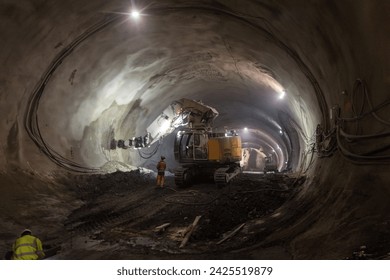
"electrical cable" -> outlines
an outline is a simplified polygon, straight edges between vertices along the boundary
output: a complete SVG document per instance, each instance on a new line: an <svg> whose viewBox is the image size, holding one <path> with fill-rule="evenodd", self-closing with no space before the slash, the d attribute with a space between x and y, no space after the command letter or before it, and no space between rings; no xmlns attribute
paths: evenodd
<svg viewBox="0 0 390 280"><path fill-rule="evenodd" d="M24 121L25 128L30 137L40 150L58 165L69 170L81 172L95 172L100 169L92 168L83 166L60 155L51 147L45 142L40 131L37 111L38 111L40 99L42 97L45 87L53 73L68 55L82 42L86 39L104 28L121 17L116 15L114 16L108 16L103 20L94 25L79 36L59 53L42 76L40 81L36 86L29 99L25 116ZM248 20L248 15L239 14L229 10L206 6L200 7L183 6L170 8L162 7L151 8L150 12L160 13L163 14L168 11L197 10L212 12L218 12L226 16L232 17L262 32L277 46L291 57L312 85L316 94L325 128L328 129L328 115L326 99L315 77L301 59L296 51L289 47L270 31L269 24L264 18L260 18L268 23L268 29L263 27ZM379 117L376 113L377 111L390 103L390 99L374 108L369 97L366 83L361 80L356 80L353 93L353 99L357 93L358 89L361 89L364 95L363 97L367 99L370 111L363 114L364 106L364 101L357 113L353 104L354 118L341 118L340 121L356 121L370 114L383 124L390 125L390 122ZM337 131L337 144L344 154L351 156L363 157L363 159L378 159L379 156L372 157L357 155L349 152L341 145L339 131ZM143 158L147 159L154 155L158 150L158 146L149 154L143 154L139 151L139 155ZM332 130L328 135L325 135L325 139L330 138L333 134ZM332 147L324 151L333 151ZM387 156L382 157L387 159Z"/></svg>
<svg viewBox="0 0 390 280"><path fill-rule="evenodd" d="M371 102L371 99L369 98L367 85L365 81L360 79L358 79L355 81L355 85L356 83L358 84L357 87L360 86L364 87L363 88L364 96L366 97L369 107L371 111L371 113L375 118L376 119L380 122L386 125L390 126L390 122L379 117L373 109L373 106ZM390 100L386 100L389 101L390 101Z"/></svg>
<svg viewBox="0 0 390 280"><path fill-rule="evenodd" d="M87 38L101 30L109 24L121 17L118 15L113 16L109 15L99 22L88 29L80 35L66 47L58 53L44 73L41 77L40 81L38 82L29 98L27 105L26 112L24 116L24 126L28 134L40 151L44 153L49 159L59 166L67 170L84 173L96 172L100 170L99 168L93 168L84 166L62 156L51 147L44 139L39 126L38 111L41 97L43 96L44 90L51 77L55 71L67 56L69 56L76 47Z"/></svg>
<svg viewBox="0 0 390 280"><path fill-rule="evenodd" d="M338 121L343 121L350 122L357 121L364 118L365 117L377 111L390 104L390 98L382 103L374 107L368 111L359 116L350 118L343 118L337 117Z"/></svg>
<svg viewBox="0 0 390 280"><path fill-rule="evenodd" d="M50 159L58 165L69 170L81 172L94 172L99 169L93 168L85 167L61 156L51 147L46 143L41 134L39 128L39 124L37 112L39 106L39 102L47 83L54 72L62 62L79 44L92 35L101 30L109 24L121 17L121 15L116 15L112 16L108 16L102 21L93 26L79 36L58 54L42 77L29 99L28 106L24 120L26 130L30 137L42 152L47 155ZM149 8L150 12L161 13L168 11L199 10L210 12L217 12L232 17L249 25L261 31L274 43L291 57L297 64L299 68L310 81L315 91L325 123L327 122L327 109L325 98L319 85L314 76L295 51L289 47L278 38L269 30L271 26L268 21L263 18L257 18L267 22L268 28L267 29L246 19L251 17L250 16L225 9L222 9L209 6L199 7L184 6L180 7L163 7ZM148 158L150 156L145 156L139 151L140 156ZM157 151L155 150L153 154Z"/></svg>
<svg viewBox="0 0 390 280"><path fill-rule="evenodd" d="M337 119L340 121L346 121L348 122L357 121L371 114L372 115L380 122L387 125L390 125L390 122L386 121L379 117L376 113L378 111L384 107L390 104L390 99L388 99L376 106L372 106L372 104L368 94L367 86L365 81L358 79L357 78L354 85L354 89L352 95L352 105L354 102L354 98L355 94L354 92L359 88L356 84L363 87L364 89L364 96L367 101L369 105L369 111L365 112L366 113L361 112L361 114L357 115L354 116L356 117L348 118L342 118L338 117Z"/></svg>
<svg viewBox="0 0 390 280"><path fill-rule="evenodd" d="M300 175L304 174L307 169L308 169L307 166L310 166L310 159L309 162L307 161L309 153L310 153L310 149L308 149L304 151L302 157L301 164L299 168L299 173Z"/></svg>
<svg viewBox="0 0 390 280"><path fill-rule="evenodd" d="M375 107L372 104L368 94L367 84L364 80L358 79L354 82L351 98L353 117L351 118L342 118L336 115L336 125L327 135L322 133L321 142L317 143L318 147L326 141L324 140L331 139L327 147L319 150L319 157L326 157L332 155L337 148L345 158L355 163L362 164L386 164L390 159L390 155L376 155L376 154L390 149L390 145L386 145L364 153L358 154L351 151L343 144L343 140L348 143L378 139L385 138L390 136L390 131L386 131L372 134L357 134L359 127L359 121L369 115L373 115L376 120L385 125L390 125L390 122L387 121L379 117L376 113L377 111L390 104L390 98ZM356 133L354 134L347 133L342 127L345 122L356 122ZM367 112L364 112L364 108L365 100L367 100L369 107ZM362 97L362 100L360 105L356 103L358 95Z"/></svg>
<svg viewBox="0 0 390 280"><path fill-rule="evenodd" d="M374 134L360 135L355 135L346 133L342 128L339 128L340 135L348 139L366 139L381 138L390 136L390 131L385 132L381 133Z"/></svg>
<svg viewBox="0 0 390 280"><path fill-rule="evenodd" d="M336 134L338 146L339 149L345 157L352 161L357 162L363 164L377 164L390 163L390 155L384 155L380 156L378 155L374 156L366 155L361 155L351 152L346 148L343 146L341 141L340 136L339 128L338 127Z"/></svg>
<svg viewBox="0 0 390 280"><path fill-rule="evenodd" d="M376 154L381 152L386 151L390 149L390 144L386 144L388 145L382 147L376 148L375 149L368 152L365 152L361 154L363 155L371 155Z"/></svg>
<svg viewBox="0 0 390 280"><path fill-rule="evenodd" d="M352 112L353 112L355 116L359 116L363 114L364 108L364 101L365 95L361 96L363 97L361 107L358 113L356 111L355 107L355 103L356 102L352 102ZM354 101L356 100L355 94L356 95L359 88L355 82L354 86L353 87L351 98Z"/></svg>

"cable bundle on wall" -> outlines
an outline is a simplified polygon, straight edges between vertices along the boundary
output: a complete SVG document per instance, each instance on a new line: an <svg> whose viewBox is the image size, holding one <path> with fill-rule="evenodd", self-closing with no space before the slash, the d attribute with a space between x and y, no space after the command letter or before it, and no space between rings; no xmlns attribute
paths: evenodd
<svg viewBox="0 0 390 280"><path fill-rule="evenodd" d="M114 15L115 16L109 15L107 17L84 32L79 36L59 53L58 53L42 76L31 95L28 102L24 119L24 125L27 132L30 137L42 153L43 153L52 161L59 166L67 170L85 173L96 172L100 170L97 168L86 167L68 159L58 153L49 145L47 143L42 136L39 125L38 115L38 111L40 100L43 95L45 88L51 77L67 56L71 54L74 49L82 42L89 37L102 29L111 23L120 18L120 16Z"/></svg>
<svg viewBox="0 0 390 280"><path fill-rule="evenodd" d="M315 136L316 134L315 144L318 157L322 158L323 157L328 157L332 156L337 149L337 142L335 136L336 128L331 129L329 132L325 133L321 125L318 125L316 131Z"/></svg>
<svg viewBox="0 0 390 280"><path fill-rule="evenodd" d="M349 160L359 164L386 164L390 163L390 153L383 154L386 151L390 151L390 131L388 127L385 131L372 134L358 134L360 126L360 121L368 116L371 116L380 123L386 127L390 126L390 121L385 120L378 115L376 112L390 104L390 98L380 104L374 107L370 99L366 82L363 80L357 79L353 87L353 91L351 97L353 117L351 118L343 118L339 117L337 120L336 133L338 150ZM358 145L374 146L374 143L368 141L375 141L375 143L384 143L384 145L371 150L359 153L356 152L351 149L351 144ZM346 131L346 123L351 123L355 124L356 130L355 134ZM360 106L356 105L357 94L361 93L362 99ZM364 112L366 103L368 106L368 111Z"/></svg>

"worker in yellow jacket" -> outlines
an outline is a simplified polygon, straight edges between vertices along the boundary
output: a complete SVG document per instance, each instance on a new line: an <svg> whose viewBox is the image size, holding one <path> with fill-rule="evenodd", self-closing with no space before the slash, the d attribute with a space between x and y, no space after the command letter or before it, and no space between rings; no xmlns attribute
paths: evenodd
<svg viewBox="0 0 390 280"><path fill-rule="evenodd" d="M35 260L44 258L45 254L44 254L42 246L42 242L37 237L33 236L31 230L27 229L26 229L22 232L21 237L20 237L14 242L13 247L13 257L11 257L15 260Z"/></svg>
<svg viewBox="0 0 390 280"><path fill-rule="evenodd" d="M164 160L166 158L163 156L161 156L161 160L158 163L156 167L157 169L157 186L162 187L160 188L164 187L165 175L166 164Z"/></svg>

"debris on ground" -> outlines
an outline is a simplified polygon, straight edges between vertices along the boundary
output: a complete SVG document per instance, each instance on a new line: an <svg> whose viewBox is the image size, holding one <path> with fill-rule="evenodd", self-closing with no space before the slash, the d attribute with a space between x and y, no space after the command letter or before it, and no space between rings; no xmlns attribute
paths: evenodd
<svg viewBox="0 0 390 280"><path fill-rule="evenodd" d="M194 222L190 225L186 231L183 241L181 243L179 248L183 248L186 245L192 234L196 229L196 228L201 217L202 216L196 216Z"/></svg>
<svg viewBox="0 0 390 280"><path fill-rule="evenodd" d="M213 184L203 183L187 188L179 188L175 187L173 176L166 176L166 184L173 187L155 190L155 176L137 169L127 172L118 171L108 174L82 175L72 178L73 190L83 202L80 208L76 209L69 215L65 225L68 231L68 236L87 236L108 246L120 245L120 251L114 254L128 254L131 247L131 254L165 254L169 252L173 254L181 254L180 248L186 247L185 253L208 250L210 244L219 245L229 239L228 245L237 244L242 241L237 235L242 232L246 222L270 216L293 194L295 189L304 182L304 179L282 174L239 174L234 181L224 188L220 189ZM187 221L193 221L189 227ZM73 258L70 251L68 257Z"/></svg>

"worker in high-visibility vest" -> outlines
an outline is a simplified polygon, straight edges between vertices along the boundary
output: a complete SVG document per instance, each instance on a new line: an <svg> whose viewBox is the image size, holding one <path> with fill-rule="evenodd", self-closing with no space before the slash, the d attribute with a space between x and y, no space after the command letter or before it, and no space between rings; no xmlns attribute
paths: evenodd
<svg viewBox="0 0 390 280"><path fill-rule="evenodd" d="M17 260L32 260L43 259L45 255L43 251L42 244L39 238L33 236L31 230L25 229L22 233L20 237L14 242L13 247L13 254L12 259Z"/></svg>
<svg viewBox="0 0 390 280"><path fill-rule="evenodd" d="M165 175L166 164L164 160L166 158L163 156L161 156L161 160L158 163L156 167L157 169L157 186L162 187L160 188L164 187Z"/></svg>

